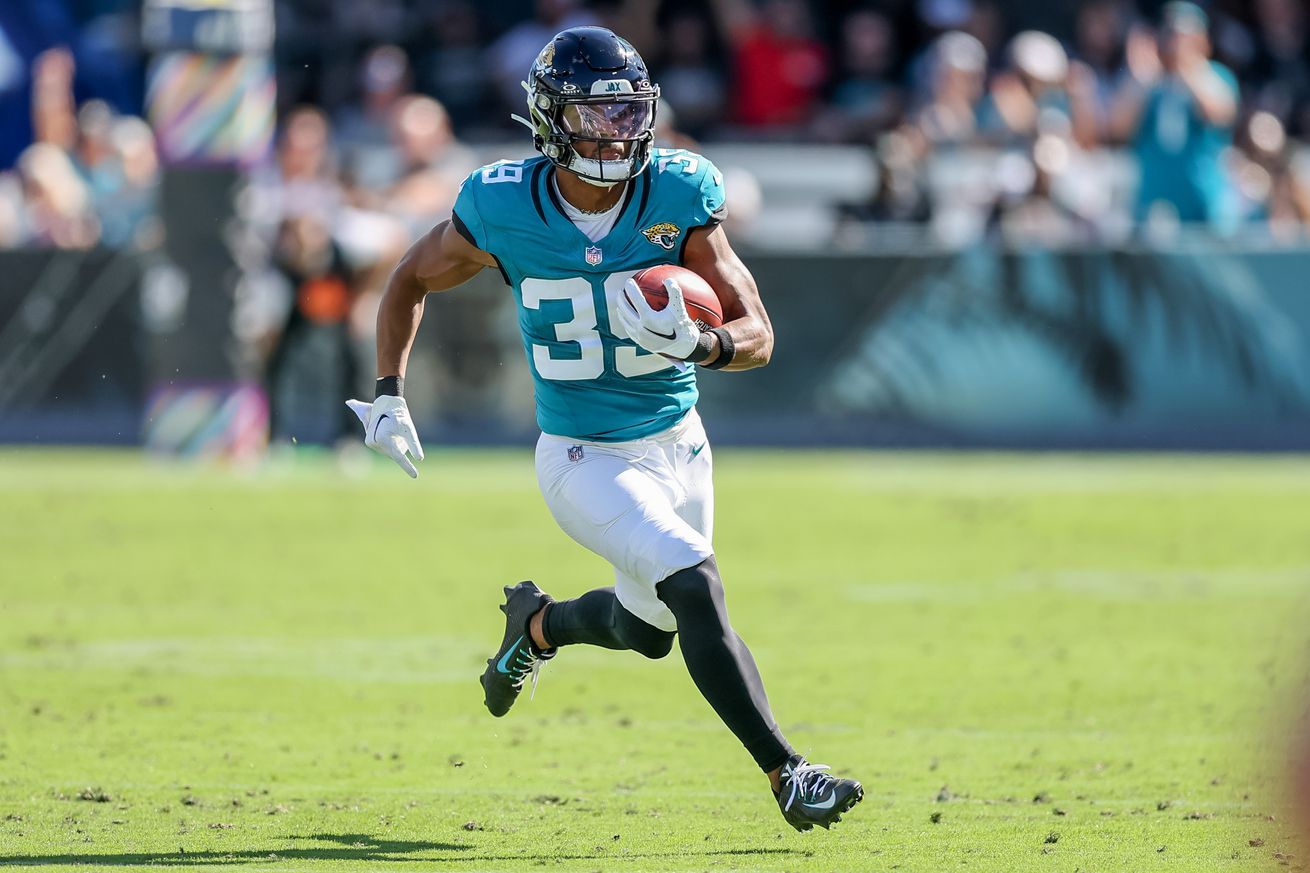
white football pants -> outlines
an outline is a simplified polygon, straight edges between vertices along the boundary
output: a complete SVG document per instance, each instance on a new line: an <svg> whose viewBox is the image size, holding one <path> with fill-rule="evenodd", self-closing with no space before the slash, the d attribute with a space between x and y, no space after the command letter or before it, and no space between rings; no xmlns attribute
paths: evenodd
<svg viewBox="0 0 1310 873"><path fill-rule="evenodd" d="M673 615L656 594L657 583L712 556L713 493L711 451L700 419L694 407L676 426L648 438L618 443L596 443L542 433L536 448L536 467L540 489L556 522L571 538L608 561L615 567L617 599L629 612L665 632L677 630Z"/></svg>

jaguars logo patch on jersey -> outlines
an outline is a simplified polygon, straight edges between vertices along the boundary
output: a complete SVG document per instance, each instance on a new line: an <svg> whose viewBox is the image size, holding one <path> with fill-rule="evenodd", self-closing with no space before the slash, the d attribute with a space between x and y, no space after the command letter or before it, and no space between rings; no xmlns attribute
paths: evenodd
<svg viewBox="0 0 1310 873"><path fill-rule="evenodd" d="M659 246L666 250L672 250L675 246L677 240L681 233L681 229L677 225L667 222L662 222L645 229L641 232L649 242Z"/></svg>

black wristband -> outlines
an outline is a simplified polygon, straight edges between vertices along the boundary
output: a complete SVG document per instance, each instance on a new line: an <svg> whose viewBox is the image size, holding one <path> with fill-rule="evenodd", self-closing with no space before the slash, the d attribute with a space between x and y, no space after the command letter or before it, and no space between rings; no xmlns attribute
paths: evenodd
<svg viewBox="0 0 1310 873"><path fill-rule="evenodd" d="M402 376L388 376L376 379L375 392L375 399L385 395L399 397L403 397L403 384L404 380Z"/></svg>
<svg viewBox="0 0 1310 873"><path fill-rule="evenodd" d="M705 332L709 334L714 334L719 338L720 346L719 356L712 362L704 365L706 369L716 370L724 368L732 362L735 352L735 345L729 332L724 327L717 327Z"/></svg>
<svg viewBox="0 0 1310 873"><path fill-rule="evenodd" d="M707 359L713 353L714 343L713 337L709 331L704 331L699 335L696 347L692 351L684 360L690 363L699 363Z"/></svg>

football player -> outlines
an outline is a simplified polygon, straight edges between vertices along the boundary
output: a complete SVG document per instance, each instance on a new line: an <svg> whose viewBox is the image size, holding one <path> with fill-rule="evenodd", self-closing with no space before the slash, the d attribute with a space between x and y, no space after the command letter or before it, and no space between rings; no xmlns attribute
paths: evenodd
<svg viewBox="0 0 1310 873"><path fill-rule="evenodd" d="M720 224L726 212L721 174L707 159L690 151L653 148L653 124L659 92L633 46L603 27L575 27L559 33L540 51L527 81L527 125L540 158L498 162L474 172L463 184L451 219L436 226L407 252L390 278L378 313L376 400L350 403L365 423L367 445L391 457L412 477L424 455L402 391L406 362L428 293L456 287L486 267L497 269L514 294L526 355L534 380L539 439L536 466L541 492L562 530L615 566L615 585L558 602L528 581L505 589L505 635L480 679L491 714L505 716L526 683L561 647L586 644L664 658L677 638L690 676L709 703L766 774L785 819L799 830L829 826L863 797L862 787L798 756L778 728L752 655L729 621L712 539L711 451L697 411L696 368L738 371L766 365L774 343L771 327L752 276L733 251ZM660 264L681 264L707 279L722 303L725 325L704 331L689 317L677 282L667 281L668 305L654 311L631 278L639 269Z"/></svg>

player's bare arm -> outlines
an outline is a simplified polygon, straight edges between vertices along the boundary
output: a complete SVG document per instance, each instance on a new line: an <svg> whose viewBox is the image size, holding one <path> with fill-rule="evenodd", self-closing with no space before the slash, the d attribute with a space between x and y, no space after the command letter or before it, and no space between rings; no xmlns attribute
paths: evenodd
<svg viewBox="0 0 1310 873"><path fill-rule="evenodd" d="M703 277L714 290L722 305L724 316L723 328L731 335L735 350L732 361L721 369L733 371L746 370L767 365L772 354L774 339L772 327L753 276L732 248L721 225L693 229L689 237L683 259L684 266ZM704 364L711 365L718 359L722 349L715 336L715 342Z"/></svg>
<svg viewBox="0 0 1310 873"><path fill-rule="evenodd" d="M366 445L390 457L412 478L418 478L414 461L423 460L423 450L403 395L403 380L408 356L423 314L425 296L429 293L448 290L463 283L486 267L495 265L495 258L467 242L451 220L439 224L413 244L401 259L389 278L380 304L377 322L377 383L375 400L371 403L351 399L347 404L364 424Z"/></svg>
<svg viewBox="0 0 1310 873"><path fill-rule="evenodd" d="M424 300L428 293L446 291L462 284L485 268L497 264L492 256L469 243L458 231L450 219L438 224L412 245L399 262L389 278L380 304L377 321L377 372L380 377L404 375L409 352L423 314Z"/></svg>

